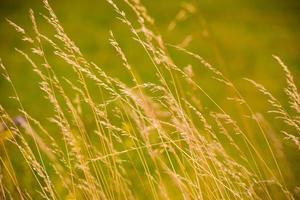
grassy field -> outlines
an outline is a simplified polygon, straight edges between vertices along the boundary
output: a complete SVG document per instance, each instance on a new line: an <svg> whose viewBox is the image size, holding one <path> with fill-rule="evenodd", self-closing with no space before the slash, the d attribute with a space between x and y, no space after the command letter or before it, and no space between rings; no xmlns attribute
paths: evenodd
<svg viewBox="0 0 300 200"><path fill-rule="evenodd" d="M300 199L300 103L298 90L300 70L300 5L298 1L257 0L239 1L235 0L211 1L133 0L115 1L96 0L76 1L49 1L51 8L46 1L31 0L25 1L12 0L0 2L0 46L1 72L4 76L0 79L1 159L1 182L0 195L4 199L208 199Z"/></svg>

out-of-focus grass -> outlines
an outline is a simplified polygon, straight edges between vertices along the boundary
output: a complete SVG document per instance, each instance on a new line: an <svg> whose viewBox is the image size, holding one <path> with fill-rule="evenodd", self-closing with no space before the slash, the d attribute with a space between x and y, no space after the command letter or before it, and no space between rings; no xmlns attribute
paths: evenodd
<svg viewBox="0 0 300 200"><path fill-rule="evenodd" d="M197 9L196 14L189 14L186 20L179 22L172 31L168 31L168 26L182 7L183 1L166 0L161 2L155 1L143 1L156 21L156 25L166 41L173 44L179 44L190 34L193 39L188 49L198 53L227 74L235 81L240 81L242 77L250 77L264 83L270 89L281 95L280 86L284 83L280 71L271 56L273 54L283 57L297 77L300 72L299 68L300 62L300 37L300 1L289 0L285 1L271 0L261 1L257 0L239 1L235 0L217 1L185 1L193 4ZM122 76L117 67L116 60L112 58L113 51L108 42L108 31L112 29L120 32L120 42L125 51L131 56L142 74L147 76L147 67L142 56L137 56L137 52L131 49L132 42L127 32L117 20L111 7L103 0L71 1L50 1L63 23L65 29L80 47L85 55L111 72ZM15 47L22 48L22 42L17 38L15 33L3 18L7 17L27 27L31 25L29 18L26 18L29 8L42 10L41 2L37 0L20 1L14 0L5 0L0 2L0 42L0 55L4 62L9 63L9 70L16 81L17 88L24 93L20 93L25 105L32 107L40 98L29 81L36 79L27 62L20 58L14 50ZM0 87L2 95L9 95L9 90L2 79ZM1 98L0 102L14 110L14 106L5 98ZM175 58L185 64L184 58L179 54ZM35 113L40 115L39 108L35 108ZM279 84L272 84L275 77ZM245 84L242 81L239 85ZM43 27L43 22L39 25Z"/></svg>

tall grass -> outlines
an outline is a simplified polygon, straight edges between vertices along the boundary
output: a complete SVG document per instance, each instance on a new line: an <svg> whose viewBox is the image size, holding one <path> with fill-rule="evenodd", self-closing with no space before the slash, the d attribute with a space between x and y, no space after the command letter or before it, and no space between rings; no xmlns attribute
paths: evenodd
<svg viewBox="0 0 300 200"><path fill-rule="evenodd" d="M261 112L255 110L252 103L245 98L239 88L217 68L208 63L205 59L181 46L166 44L159 33L155 29L155 22L139 0L124 0L120 5L111 0L107 1L118 15L117 19L126 25L132 36L132 42L137 42L144 51L145 59L150 62L156 78L153 82L145 82L126 55L118 41L118 36L111 30L109 41L123 65L121 73L128 74L130 82L126 83L106 73L103 68L86 59L82 52L68 36L47 0L42 0L47 13L41 15L56 33L49 35L40 31L33 11L28 12L32 22L33 34L9 20L8 21L21 36L22 40L31 46L31 52L16 49L32 66L40 80L39 87L51 109L49 120L35 118L25 109L11 78L2 61L1 66L4 77L10 84L14 94L13 99L18 102L20 114L25 118L23 124L16 124L12 116L1 106L0 118L7 134L1 139L1 181L0 194L2 199L202 199L297 199L300 190L297 186L296 173L291 166L297 164L290 161L284 149L287 143L294 146L295 152L300 150L300 101L298 92L291 73L281 59L274 56L286 77L287 86L285 90L289 107L285 108L265 87L249 79L245 79L259 92L266 96L264 100L270 104L267 117ZM224 105L212 97L213 91L208 91L195 77L192 64L186 67L178 66L170 54L170 50L183 54L198 62L220 88L226 91L229 104ZM60 64L68 67L69 78L59 73ZM181 18L180 14L172 24L173 28ZM49 59L53 54L57 60L56 64ZM294 153L299 157L299 152Z"/></svg>

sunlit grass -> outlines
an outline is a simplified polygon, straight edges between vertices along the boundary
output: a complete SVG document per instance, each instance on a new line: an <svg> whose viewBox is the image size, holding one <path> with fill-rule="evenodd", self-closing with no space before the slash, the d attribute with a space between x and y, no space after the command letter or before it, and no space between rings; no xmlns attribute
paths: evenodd
<svg viewBox="0 0 300 200"><path fill-rule="evenodd" d="M117 15L117 19L130 33L129 37L135 49L137 44L139 49L126 53L118 39L124 37L112 29L108 40L115 52L110 59L119 59L121 76L127 76L126 81L108 74L103 67L89 61L66 33L47 0L43 0L47 14L36 15L31 9L29 13L32 27L23 28L9 20L6 21L21 35L21 39L29 46L31 51L16 49L20 56L32 65L33 70L39 78L39 91L45 98L45 105L37 105L41 111L47 108L49 115L46 119L32 116L18 95L19 91L15 86L5 65L1 62L2 75L10 85L13 96L11 100L18 104L19 118L12 117L1 105L1 171L2 175L0 193L2 198L29 199L219 199L296 199L299 191L298 183L293 162L289 158L290 154L299 157L300 109L299 95L291 72L279 57L274 56L282 75L286 80L286 87L282 87L286 95L285 103L281 102L263 86L250 79L243 79L247 88L255 90L260 101L265 101L266 114L255 109L255 102L249 101L238 86L216 67L197 54L186 49L188 39L179 44L166 43L155 27L154 21L142 4L136 0L125 0L121 3L108 0ZM135 56L143 56L152 77L151 81L139 73L139 69L145 66L133 66L127 54L134 56L136 51L140 51ZM192 4L186 4L169 26L172 30L188 12L196 12ZM177 63L171 52L184 55L190 64L186 66ZM37 16L49 24L49 32L41 31L36 20ZM206 81L196 78L199 69L195 70L194 65L200 66ZM284 150L288 143L294 150L293 154ZM208 90L205 84L212 84L216 91ZM60 71L61 67L67 68L66 73Z"/></svg>

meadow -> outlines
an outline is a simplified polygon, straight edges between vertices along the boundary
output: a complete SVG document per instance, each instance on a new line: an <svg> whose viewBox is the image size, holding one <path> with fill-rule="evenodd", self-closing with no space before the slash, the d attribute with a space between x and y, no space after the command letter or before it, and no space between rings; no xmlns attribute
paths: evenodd
<svg viewBox="0 0 300 200"><path fill-rule="evenodd" d="M0 2L0 71L2 75L0 79L0 161L0 199L253 199L300 199L300 101L298 89L299 84L300 48L300 2L291 0L282 2L274 0L240 2L235 0L217 1L180 1L114 0L65 1L30 0L22 2L13 0Z"/></svg>

